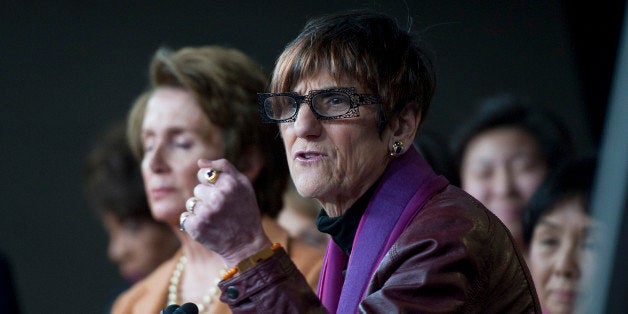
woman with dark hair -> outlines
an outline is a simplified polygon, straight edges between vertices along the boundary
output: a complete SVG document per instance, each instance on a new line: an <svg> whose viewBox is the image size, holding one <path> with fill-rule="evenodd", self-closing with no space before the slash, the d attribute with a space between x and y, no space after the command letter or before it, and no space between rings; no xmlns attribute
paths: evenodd
<svg viewBox="0 0 628 314"><path fill-rule="evenodd" d="M536 192L523 212L524 240L529 249L527 258L544 313L574 313L577 298L589 296L586 290L590 281L589 271L592 267L596 237L600 231L591 216L590 207L590 196L593 183L596 164L594 159L582 159L565 164L549 175Z"/></svg>
<svg viewBox="0 0 628 314"><path fill-rule="evenodd" d="M192 214L184 214L182 224L191 237L222 256L230 269L219 284L222 299L234 312L259 313L418 313L478 313L539 312L539 306L526 264L499 219L470 196L435 173L412 145L418 128L425 119L436 86L431 62L410 33L384 14L359 11L324 16L311 20L296 39L289 44L277 60L269 92L258 94L259 111L263 121L278 124L292 179L300 195L317 199L323 207L317 218L317 228L331 236L322 269L317 298L281 246L273 244L260 226L257 206L250 196L251 187L228 160L200 160L194 196L198 201Z"/></svg>
<svg viewBox="0 0 628 314"><path fill-rule="evenodd" d="M522 237L521 214L523 208L547 173L573 155L573 145L566 129L556 117L540 108L534 107L511 95L501 95L483 100L476 112L456 133L452 142L452 149L455 171L459 178L459 186L477 199L500 218L509 229L519 247L525 249Z"/></svg>

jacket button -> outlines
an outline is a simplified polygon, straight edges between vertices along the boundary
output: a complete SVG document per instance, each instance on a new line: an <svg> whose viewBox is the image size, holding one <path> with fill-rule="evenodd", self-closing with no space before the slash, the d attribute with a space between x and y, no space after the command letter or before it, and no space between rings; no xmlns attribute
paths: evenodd
<svg viewBox="0 0 628 314"><path fill-rule="evenodd" d="M232 286L229 286L226 291L226 293L228 298L233 300L238 298L239 294L239 293L236 287Z"/></svg>

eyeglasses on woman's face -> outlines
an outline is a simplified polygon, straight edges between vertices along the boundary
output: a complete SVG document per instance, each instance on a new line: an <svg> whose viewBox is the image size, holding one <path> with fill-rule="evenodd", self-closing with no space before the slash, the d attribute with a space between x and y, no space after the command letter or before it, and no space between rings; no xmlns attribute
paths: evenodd
<svg viewBox="0 0 628 314"><path fill-rule="evenodd" d="M318 120L329 120L345 118L350 118L359 116L359 106L364 105L381 103L381 99L378 96L370 94L357 94L355 87L340 87L336 88L317 90L312 90L303 96L294 92L272 93L258 93L259 112L263 122L276 123L295 122L299 108L302 103L307 103Z"/></svg>

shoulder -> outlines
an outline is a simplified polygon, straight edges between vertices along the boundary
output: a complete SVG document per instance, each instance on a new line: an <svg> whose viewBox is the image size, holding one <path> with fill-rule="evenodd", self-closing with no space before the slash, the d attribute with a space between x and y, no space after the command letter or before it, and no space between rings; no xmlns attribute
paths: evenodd
<svg viewBox="0 0 628 314"><path fill-rule="evenodd" d="M510 234L500 220L479 202L459 188L449 185L430 199L410 223L389 251L384 262L390 269L408 269L414 271L420 270L432 273L432 280L439 277L441 273L456 273L458 277L463 278L463 289L468 297L466 306L483 308L492 302L496 307L507 306L504 302L535 307L535 293L527 267L521 253L517 250ZM501 296L503 302L496 302Z"/></svg>
<svg viewBox="0 0 628 314"><path fill-rule="evenodd" d="M472 232L479 232L480 234L497 232L502 236L506 236L506 228L501 221L480 202L464 191L459 188L449 184L448 186L431 197L413 220L413 224L419 224L423 226L432 224L438 228L448 227L453 228L462 228L467 231Z"/></svg>
<svg viewBox="0 0 628 314"><path fill-rule="evenodd" d="M402 232L392 248L394 252L403 255L405 251L416 252L416 247L422 247L431 257L438 252L444 253L450 251L461 254L460 258L468 257L476 247L475 243L486 244L486 241L494 237L495 229L500 229L497 218L493 218L488 210L479 202L462 190L452 185L448 185L429 199L408 224ZM498 232L499 237L507 236L502 232Z"/></svg>
<svg viewBox="0 0 628 314"><path fill-rule="evenodd" d="M387 257L387 262L392 264L419 263L425 266L444 263L465 266L458 270L473 278L481 273L490 273L495 264L500 264L522 269L522 258L506 228L496 216L489 211L479 202L459 188L449 185L429 199L417 214L407 225L388 252Z"/></svg>
<svg viewBox="0 0 628 314"><path fill-rule="evenodd" d="M483 204L461 189L450 184L430 198L426 203L425 206L428 210L432 207L444 208L448 210L457 212L460 214L469 214L474 215L478 214L485 215L488 210L487 210Z"/></svg>
<svg viewBox="0 0 628 314"><path fill-rule="evenodd" d="M420 241L429 241L434 244L446 245L456 247L460 247L463 251L472 256L477 256L476 251L482 252L481 256L486 257L496 252L517 254L512 237L503 223L480 202L461 189L452 185L448 185L429 199L409 224L398 239L398 245L413 245ZM489 247L497 250L492 252L486 251Z"/></svg>

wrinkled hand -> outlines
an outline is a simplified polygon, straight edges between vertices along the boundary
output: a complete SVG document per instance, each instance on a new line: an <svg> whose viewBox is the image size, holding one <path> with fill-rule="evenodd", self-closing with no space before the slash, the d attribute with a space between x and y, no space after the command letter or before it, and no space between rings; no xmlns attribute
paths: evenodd
<svg viewBox="0 0 628 314"><path fill-rule="evenodd" d="M198 200L193 206L193 212L185 212L181 215L188 215L183 224L186 232L195 240L199 242L209 249L220 254L228 267L234 266L242 260L271 245L270 241L262 229L260 212L253 187L249 179L225 159L211 161L202 159L197 163L200 168L197 174L200 184L194 188L194 197ZM220 171L214 184L208 181L205 174L212 169Z"/></svg>

